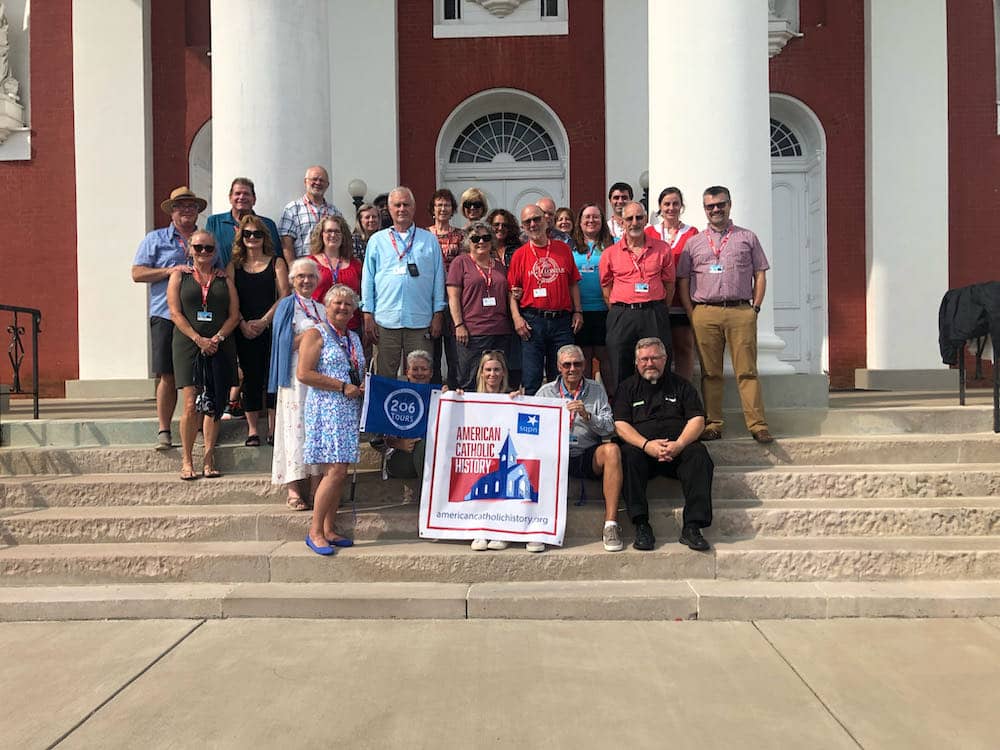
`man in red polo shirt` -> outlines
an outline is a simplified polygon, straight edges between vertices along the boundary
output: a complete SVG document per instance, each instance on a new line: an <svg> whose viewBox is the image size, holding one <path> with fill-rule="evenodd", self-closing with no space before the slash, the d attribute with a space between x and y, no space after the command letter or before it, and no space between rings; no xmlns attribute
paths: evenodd
<svg viewBox="0 0 1000 750"><path fill-rule="evenodd" d="M661 340L669 352L670 340L669 304L673 296L675 275L671 249L668 244L645 233L646 213L642 203L631 201L622 210L625 233L621 240L602 253L600 263L600 282L605 299L609 306L606 343L609 365L607 374L602 370L608 392L613 392L618 383L635 373L634 348L639 339L654 337Z"/></svg>
<svg viewBox="0 0 1000 750"><path fill-rule="evenodd" d="M515 331L522 340L522 381L526 394L533 395L542 384L543 372L547 373L546 381L554 380L557 374L557 352L562 346L574 343L574 335L584 322L578 285L581 278L570 249L565 243L548 237L544 212L536 205L527 205L521 212L521 222L528 241L513 254L508 273L509 287L523 290L519 300L511 297L511 313Z"/></svg>

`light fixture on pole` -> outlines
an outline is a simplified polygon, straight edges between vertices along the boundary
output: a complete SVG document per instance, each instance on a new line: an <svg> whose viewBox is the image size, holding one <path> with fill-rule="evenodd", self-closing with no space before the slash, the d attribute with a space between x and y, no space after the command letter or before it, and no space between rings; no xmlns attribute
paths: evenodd
<svg viewBox="0 0 1000 750"><path fill-rule="evenodd" d="M644 170L640 175L638 179L639 185L642 190L642 197L641 202L648 215L649 207L648 203L649 193L649 175L648 170Z"/></svg>
<svg viewBox="0 0 1000 750"><path fill-rule="evenodd" d="M354 204L356 210L361 207L368 189L368 187L364 180L356 178L350 181L347 188Z"/></svg>

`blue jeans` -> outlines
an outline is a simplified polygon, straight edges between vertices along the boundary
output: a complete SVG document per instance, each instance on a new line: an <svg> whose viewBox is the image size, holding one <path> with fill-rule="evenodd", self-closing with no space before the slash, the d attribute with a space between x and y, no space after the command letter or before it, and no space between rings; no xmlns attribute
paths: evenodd
<svg viewBox="0 0 1000 750"><path fill-rule="evenodd" d="M542 383L543 371L547 381L555 380L558 372L556 351L563 346L574 343L574 335L572 331L572 315L568 312L557 318L545 317L528 308L524 308L520 311L531 329L529 340L522 340L522 381L527 395L534 395Z"/></svg>

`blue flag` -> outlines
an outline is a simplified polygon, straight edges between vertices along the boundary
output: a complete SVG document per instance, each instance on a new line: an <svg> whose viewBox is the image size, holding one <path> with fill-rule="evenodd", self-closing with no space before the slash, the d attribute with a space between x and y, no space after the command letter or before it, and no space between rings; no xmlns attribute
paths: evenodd
<svg viewBox="0 0 1000 750"><path fill-rule="evenodd" d="M435 385L411 383L368 374L366 378L365 392L360 425L361 431L410 438L422 439L426 437L427 423L431 394Z"/></svg>

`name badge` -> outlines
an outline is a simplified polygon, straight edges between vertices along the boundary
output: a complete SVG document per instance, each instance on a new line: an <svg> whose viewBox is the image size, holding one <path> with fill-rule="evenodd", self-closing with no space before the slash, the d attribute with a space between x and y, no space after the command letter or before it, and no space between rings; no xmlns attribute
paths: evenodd
<svg viewBox="0 0 1000 750"><path fill-rule="evenodd" d="M407 270L406 266L399 265L399 266L394 267L392 272L394 276L395 275L402 276L407 274Z"/></svg>
<svg viewBox="0 0 1000 750"><path fill-rule="evenodd" d="M419 277L420 274L419 269L416 263L407 263L407 271L411 277Z"/></svg>
<svg viewBox="0 0 1000 750"><path fill-rule="evenodd" d="M579 439L577 435L571 433L569 441L572 444L578 443Z"/></svg>
<svg viewBox="0 0 1000 750"><path fill-rule="evenodd" d="M547 298L547 288L535 288L533 291L533 298Z"/></svg>
<svg viewBox="0 0 1000 750"><path fill-rule="evenodd" d="M649 284L644 282L638 282L640 283L635 283L634 288L635 292L644 294L649 292Z"/></svg>
<svg viewBox="0 0 1000 750"><path fill-rule="evenodd" d="M494 307L497 305L497 301L495 297L482 297L482 303L483 307Z"/></svg>
<svg viewBox="0 0 1000 750"><path fill-rule="evenodd" d="M581 273L594 273L597 269L593 266L583 266L580 270Z"/></svg>
<svg viewBox="0 0 1000 750"><path fill-rule="evenodd" d="M714 264L709 267L709 272L715 274L721 274L723 271L723 266L720 264Z"/></svg>
<svg viewBox="0 0 1000 750"><path fill-rule="evenodd" d="M197 322L213 322L213 312L205 310L197 311Z"/></svg>

